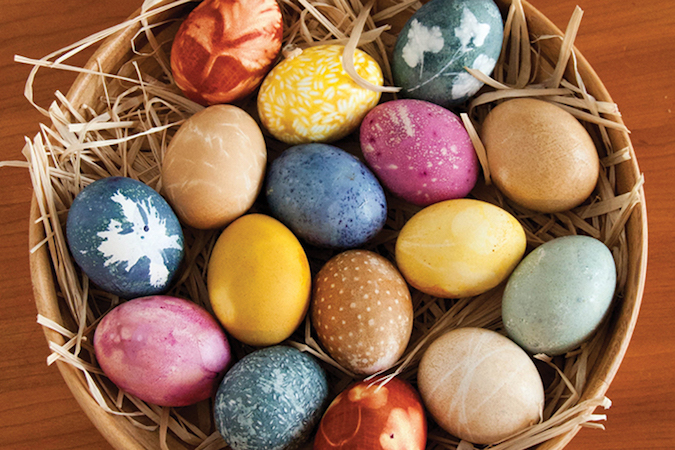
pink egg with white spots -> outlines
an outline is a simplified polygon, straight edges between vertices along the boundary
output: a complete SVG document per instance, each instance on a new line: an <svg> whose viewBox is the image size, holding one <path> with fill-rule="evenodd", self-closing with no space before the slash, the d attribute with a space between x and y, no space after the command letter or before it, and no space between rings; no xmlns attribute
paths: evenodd
<svg viewBox="0 0 675 450"><path fill-rule="evenodd" d="M221 378L231 361L230 347L225 334L219 324L205 309L190 301L173 297L160 295L134 299L121 304L104 316L97 327L94 338L94 347L97 361L107 377L121 389L147 402L163 406L186 406L209 398L217 388Z"/></svg>
<svg viewBox="0 0 675 450"><path fill-rule="evenodd" d="M432 103L420 100L402 99L380 104L368 113L362 123L360 133L361 148L366 161L387 188L397 196L416 205L425 206L445 200L465 197L473 188L477 180L479 163L470 138L459 117L447 109Z"/></svg>

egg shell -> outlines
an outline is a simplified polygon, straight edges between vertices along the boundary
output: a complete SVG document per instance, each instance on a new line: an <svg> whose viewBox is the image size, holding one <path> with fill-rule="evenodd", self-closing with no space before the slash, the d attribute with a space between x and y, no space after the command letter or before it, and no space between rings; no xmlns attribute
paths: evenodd
<svg viewBox="0 0 675 450"><path fill-rule="evenodd" d="M316 276L312 297L311 318L320 341L334 359L344 367L357 374L372 374L390 367L401 357L409 341L413 324L413 309L410 293L404 279L390 261L374 252L363 250L349 250L333 257L325 264Z"/></svg>
<svg viewBox="0 0 675 450"><path fill-rule="evenodd" d="M425 352L419 364L417 379L419 389L426 409L441 427L450 433L474 444L489 444L494 443L538 422L543 413L544 399L544 388L539 374L533 362L525 352L507 337L490 330L478 328L459 328L445 334L433 342Z"/></svg>
<svg viewBox="0 0 675 450"><path fill-rule="evenodd" d="M252 93L258 86L272 66L280 50L283 30L282 15L277 0L205 0L192 11L181 25L172 44L171 55L171 68L177 85L187 97L203 105L227 103L240 99Z"/></svg>
<svg viewBox="0 0 675 450"><path fill-rule="evenodd" d="M333 142L346 136L356 129L367 112L378 104L381 93L361 87L347 74L342 65L343 45L321 45L304 49L301 54L287 58L273 68L262 83L258 96L258 110L262 124L277 139L290 144L297 144L313 142ZM376 61L365 52L355 49L354 64L357 73L372 84L382 87L383 81L382 71Z"/></svg>
<svg viewBox="0 0 675 450"><path fill-rule="evenodd" d="M365 164L352 155L336 147L325 144L303 144L286 149L271 165L267 178L266 198L273 214L290 228L298 237L316 246L331 248L348 248L360 246L378 234L386 222L387 206L384 191L376 178Z"/></svg>
<svg viewBox="0 0 675 450"><path fill-rule="evenodd" d="M162 169L163 192L175 210L181 221L192 227L200 229L214 229L223 227L246 212L253 204L262 187L267 159L267 152L262 132L253 118L240 108L230 105L215 105L198 112L186 120L171 140L164 159Z"/></svg>
<svg viewBox="0 0 675 450"><path fill-rule="evenodd" d="M219 386L214 403L214 412L216 427L227 443L234 450L288 450L297 448L306 441L320 419L328 400L328 383L324 371L312 357L294 348L283 346L274 346L255 351L245 356L229 370Z"/></svg>
<svg viewBox="0 0 675 450"><path fill-rule="evenodd" d="M229 365L231 358L230 347L225 334L216 320L203 308L188 300L167 296L151 296L131 300L119 305L103 317L96 329L94 337L94 347L97 361L107 377L121 389L147 402L163 406L185 406L210 398L215 392L222 375Z"/></svg>
<svg viewBox="0 0 675 450"><path fill-rule="evenodd" d="M599 159L594 142L584 127L574 116L557 106L545 101L536 99L512 99L500 104L489 113L482 126L481 137L486 149L491 175L495 184L506 196L522 206L537 211L547 213L566 211L579 205L590 196L596 186L600 167Z"/></svg>
<svg viewBox="0 0 675 450"><path fill-rule="evenodd" d="M393 378L385 383L380 379L358 382L351 385L337 396L329 406L320 422L314 443L314 450L328 450L338 448L384 450L404 449L409 450L425 450L427 436L427 426L425 414L419 395L409 383L398 378Z"/></svg>
<svg viewBox="0 0 675 450"><path fill-rule="evenodd" d="M178 270L184 255L184 242L183 233L178 219L169 205L160 194L140 181L124 177L107 177L96 181L85 187L75 198L68 213L66 232L69 249L75 261L92 282L107 292L126 298L131 298L162 293L168 288Z"/></svg>
<svg viewBox="0 0 675 450"><path fill-rule="evenodd" d="M448 110L435 104L420 100L401 99L380 104L367 114L360 128L360 142L365 160L385 186L396 195L419 206L425 206L445 200L464 197L473 189L478 177L478 160L468 133L457 116Z"/></svg>
<svg viewBox="0 0 675 450"><path fill-rule="evenodd" d="M456 199L437 203L425 208L413 216L400 231L395 248L396 261L399 269L407 281L422 292L442 298L458 298L478 295L495 287L507 278L522 258L526 248L525 232L515 217L497 206L483 201L470 199Z"/></svg>
<svg viewBox="0 0 675 450"><path fill-rule="evenodd" d="M300 243L290 230L274 218L260 214L249 214L238 219L225 229L216 242L209 261L207 277L207 286L212 307L218 319L232 336L244 343L257 346L275 345L289 337L302 321L309 307L311 292L311 275L308 260Z"/></svg>
<svg viewBox="0 0 675 450"><path fill-rule="evenodd" d="M502 316L505 327L510 337L530 353L544 353L552 356L562 354L575 348L590 337L609 311L616 286L616 266L610 250L600 241L592 237L577 235L556 238L539 246L526 256L510 276L502 300Z"/></svg>
<svg viewBox="0 0 675 450"><path fill-rule="evenodd" d="M402 87L401 96L425 100L447 107L457 106L475 94L483 84L466 71L465 67L476 69L487 75L491 75L501 51L503 36L503 24L499 9L492 0L432 0L421 7L410 18L398 35L392 57L392 71L395 85Z"/></svg>

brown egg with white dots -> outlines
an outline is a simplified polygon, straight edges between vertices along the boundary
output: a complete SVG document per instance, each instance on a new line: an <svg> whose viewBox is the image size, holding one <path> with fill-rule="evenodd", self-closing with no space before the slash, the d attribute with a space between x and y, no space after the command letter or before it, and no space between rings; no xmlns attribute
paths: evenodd
<svg viewBox="0 0 675 450"><path fill-rule="evenodd" d="M376 253L364 250L349 250L334 256L322 268L316 276L313 291L311 310L311 319L320 341L328 353L342 366L356 374L372 374L391 367L402 355L409 341L413 323L413 311L410 293L404 278L390 261Z"/></svg>

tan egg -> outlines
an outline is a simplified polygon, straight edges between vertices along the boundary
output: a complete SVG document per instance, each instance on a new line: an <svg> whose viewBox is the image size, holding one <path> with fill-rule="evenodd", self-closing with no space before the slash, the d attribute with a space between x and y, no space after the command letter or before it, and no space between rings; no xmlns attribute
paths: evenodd
<svg viewBox="0 0 675 450"><path fill-rule="evenodd" d="M328 261L315 277L311 309L311 319L320 341L329 354L346 369L358 374L372 374L390 367L401 357L408 343L412 331L413 311L409 289L403 278L391 262L374 252L362 250L350 250L339 254Z"/></svg>
<svg viewBox="0 0 675 450"><path fill-rule="evenodd" d="M195 228L204 229L222 228L246 212L253 204L262 187L267 156L265 142L261 131L254 119L240 108L230 105L214 105L197 113L184 122L171 141L164 159L162 170L163 193L182 222Z"/></svg>
<svg viewBox="0 0 675 450"><path fill-rule="evenodd" d="M495 185L508 197L520 205L533 210L546 213L566 211L579 205L591 194L596 185L599 173L599 158L593 141L587 131L575 117L559 107L541 100L523 98L510 100L500 104L489 113L482 126L481 138L486 148L490 172Z"/></svg>

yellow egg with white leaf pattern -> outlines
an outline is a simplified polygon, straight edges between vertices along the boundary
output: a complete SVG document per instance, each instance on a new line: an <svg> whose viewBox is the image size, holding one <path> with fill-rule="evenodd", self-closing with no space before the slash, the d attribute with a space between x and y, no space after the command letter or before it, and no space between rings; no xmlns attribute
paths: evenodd
<svg viewBox="0 0 675 450"><path fill-rule="evenodd" d="M275 138L290 144L296 144L314 142L331 142L346 136L356 129L364 117L379 101L381 93L359 86L347 73L342 66L342 55L345 47L341 45L321 45L306 49L296 56L292 56L278 64L267 76L261 86L258 97L258 111L263 125ZM374 85L382 86L383 78L381 69L376 61L363 51L356 49L354 56L354 66L360 76Z"/></svg>

